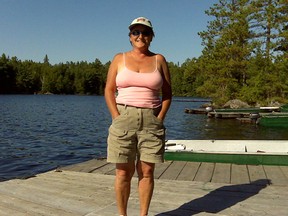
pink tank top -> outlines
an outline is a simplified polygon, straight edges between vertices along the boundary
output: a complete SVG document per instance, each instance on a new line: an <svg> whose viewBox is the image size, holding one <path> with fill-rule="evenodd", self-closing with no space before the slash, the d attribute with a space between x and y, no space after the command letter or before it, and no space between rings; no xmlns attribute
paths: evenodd
<svg viewBox="0 0 288 216"><path fill-rule="evenodd" d="M157 67L157 54L155 58L156 63L156 67L153 72L141 73L130 70L126 67L125 58L125 54L123 53L124 66L123 70L119 71L116 77L116 82L118 93L116 99L116 103L120 104L124 104L137 107L150 108L155 108L161 106L161 102L159 94L163 83L162 77Z"/></svg>

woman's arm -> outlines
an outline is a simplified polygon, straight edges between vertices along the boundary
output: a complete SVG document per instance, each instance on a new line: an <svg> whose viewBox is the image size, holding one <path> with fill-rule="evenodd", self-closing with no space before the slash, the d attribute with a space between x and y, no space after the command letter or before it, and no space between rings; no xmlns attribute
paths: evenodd
<svg viewBox="0 0 288 216"><path fill-rule="evenodd" d="M166 115L169 109L172 99L172 95L171 82L170 73L167 62L166 61L163 55L158 55L158 60L160 64L160 71L162 75L163 79L162 92L162 108L159 114L158 113L158 118L164 121Z"/></svg>
<svg viewBox="0 0 288 216"><path fill-rule="evenodd" d="M111 115L112 119L113 119L120 115L119 114L116 103L115 94L117 89L116 84L116 79L118 68L119 62L121 58L121 54L117 54L114 58L111 63L108 71L105 89L105 93L104 91L106 103Z"/></svg>

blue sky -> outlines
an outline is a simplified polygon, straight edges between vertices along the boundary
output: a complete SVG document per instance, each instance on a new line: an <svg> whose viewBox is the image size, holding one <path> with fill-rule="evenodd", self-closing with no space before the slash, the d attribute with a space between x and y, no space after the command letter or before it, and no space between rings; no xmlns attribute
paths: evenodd
<svg viewBox="0 0 288 216"><path fill-rule="evenodd" d="M36 62L43 62L46 53L51 64L82 61L92 62L97 58L104 64L113 58L116 53L130 50L131 48L128 37L128 26L135 17L144 16L150 19L153 25L155 32L155 36L150 49L154 52L163 54L169 62L179 63L181 64L188 58L198 57L202 52L201 39L197 33L207 29L207 22L213 18L206 15L204 11L208 9L219 0L147 0L143 1L121 0L0 0L0 54L4 53L10 57L16 56L19 60L32 60Z"/></svg>

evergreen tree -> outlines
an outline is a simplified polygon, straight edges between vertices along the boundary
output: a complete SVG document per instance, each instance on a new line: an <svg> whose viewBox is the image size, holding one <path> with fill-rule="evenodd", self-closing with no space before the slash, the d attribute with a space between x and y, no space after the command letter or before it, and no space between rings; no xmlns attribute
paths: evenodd
<svg viewBox="0 0 288 216"><path fill-rule="evenodd" d="M10 64L10 59L5 56L7 55L3 54L2 55L0 59L0 94L4 94L15 93L16 91L16 71L14 67Z"/></svg>
<svg viewBox="0 0 288 216"><path fill-rule="evenodd" d="M268 59L274 56L275 58L275 51L279 50L279 48L283 43L287 42L287 29L285 29L288 25L288 12L287 8L288 8L286 0L250 0L250 4L249 6L251 9L250 21L249 23L251 32L253 32L253 40L258 42L259 48L263 50L263 53Z"/></svg>
<svg viewBox="0 0 288 216"><path fill-rule="evenodd" d="M239 90L240 87L246 84L246 77L247 61L253 48L248 42L250 36L247 18L249 15L249 9L245 6L248 4L248 0L240 0L231 4L230 1L220 0L219 4L214 5L209 11L206 11L207 14L215 17L215 20L211 21L208 26L208 30L199 33L203 41L204 48L202 61L205 60L207 65L202 72L205 77L203 85L199 86L197 92L204 96L208 96L212 97L220 103L227 101L228 99L232 99L238 96Z"/></svg>
<svg viewBox="0 0 288 216"><path fill-rule="evenodd" d="M210 96L216 101L221 104L230 99L239 98L244 98L252 103L259 101L263 101L275 97L279 94L284 92L285 85L282 85L278 75L275 71L275 65L274 60L277 55L276 51L281 47L285 47L287 30L285 29L287 25L287 3L280 0L243 0L233 1L221 0L205 13L216 18L209 23L207 31L200 32L204 47L203 54L200 58L201 62L205 61L205 66L201 68L203 84L197 88L197 92L203 96ZM278 83L276 84L271 89L271 81ZM261 65L257 64L262 61ZM253 96L251 92L254 92Z"/></svg>

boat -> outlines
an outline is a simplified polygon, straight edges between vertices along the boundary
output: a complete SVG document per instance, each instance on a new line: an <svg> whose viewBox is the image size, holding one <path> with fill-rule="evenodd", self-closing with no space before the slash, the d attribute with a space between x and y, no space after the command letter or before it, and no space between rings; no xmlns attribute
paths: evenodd
<svg viewBox="0 0 288 216"><path fill-rule="evenodd" d="M288 140L167 140L165 146L165 152L164 156L165 160L184 161L204 162L221 163L246 164L261 165L279 165L288 166Z"/></svg>
<svg viewBox="0 0 288 216"><path fill-rule="evenodd" d="M194 109L190 109L186 108L184 111L185 113L194 114L206 114L210 111L204 108Z"/></svg>
<svg viewBox="0 0 288 216"><path fill-rule="evenodd" d="M214 109L214 112L222 112L220 113L225 112L232 112L236 113L234 112L245 113L260 113L265 112L263 113L268 112L278 112L282 109L279 107L252 107L248 108L224 108Z"/></svg>
<svg viewBox="0 0 288 216"><path fill-rule="evenodd" d="M258 107L240 108L222 108L214 109L213 112L218 113L230 113L228 112L237 113L265 113L284 112L288 112L288 104L285 104L279 107L277 106L266 106Z"/></svg>
<svg viewBox="0 0 288 216"><path fill-rule="evenodd" d="M272 107L265 106L267 107L260 107L240 108L231 108L215 109L212 111L207 113L207 116L211 118L211 117L225 119L246 119L257 120L255 119L261 116L273 114L288 114L288 104L285 104L279 107L274 106L276 107L270 106Z"/></svg>
<svg viewBox="0 0 288 216"><path fill-rule="evenodd" d="M285 104L281 106L280 109L281 112L288 112L288 104Z"/></svg>
<svg viewBox="0 0 288 216"><path fill-rule="evenodd" d="M256 124L267 127L288 128L288 112L282 112L280 113L273 113L265 115L262 115L257 119Z"/></svg>
<svg viewBox="0 0 288 216"><path fill-rule="evenodd" d="M212 117L216 118L227 119L246 118L250 118L251 115L256 114L258 115L263 114L269 113L280 112L280 107L252 107L248 108L231 108L215 109L207 114L208 117L212 118Z"/></svg>

